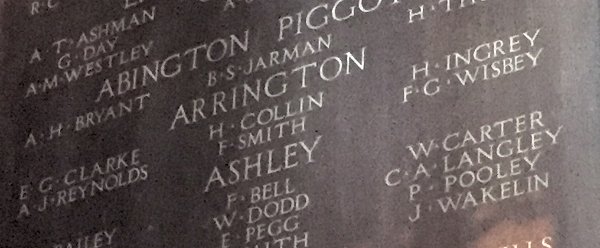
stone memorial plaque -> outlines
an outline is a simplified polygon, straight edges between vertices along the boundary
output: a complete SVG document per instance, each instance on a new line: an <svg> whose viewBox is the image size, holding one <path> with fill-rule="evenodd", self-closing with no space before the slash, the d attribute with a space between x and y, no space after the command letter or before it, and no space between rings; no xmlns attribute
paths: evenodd
<svg viewBox="0 0 600 248"><path fill-rule="evenodd" d="M600 169L599 2L591 0L566 1L550 0L142 0L2 0L0 7L0 48L2 172L0 247L95 248L137 247L220 248L380 248L551 248L600 247Z"/></svg>

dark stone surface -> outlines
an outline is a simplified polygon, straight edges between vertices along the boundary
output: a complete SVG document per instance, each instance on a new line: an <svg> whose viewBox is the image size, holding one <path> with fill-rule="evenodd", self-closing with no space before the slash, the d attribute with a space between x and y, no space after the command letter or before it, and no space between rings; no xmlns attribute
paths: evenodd
<svg viewBox="0 0 600 248"><path fill-rule="evenodd" d="M31 1L6 1L1 4L0 57L2 146L0 247L54 247L103 230L117 230L111 247L221 247L221 232L216 227L212 218L232 211L227 209L228 194L237 193L249 198L232 209L244 212L249 207L250 188L289 178L297 193L306 193L310 198L309 207L297 213L301 227L290 235L309 232L309 247L416 247L499 248L519 244L518 248L527 247L527 241L534 242L533 248L543 247L540 240L551 236L553 247L597 247L600 216L599 148L598 25L598 1L490 0L446 13L440 6L423 20L408 24L408 9L427 3L407 0L395 5L385 0L376 11L361 14L358 6L354 17L340 23L329 16L329 24L318 30L304 29L300 36L289 32L284 41L278 41L279 17L308 11L314 6L328 2L329 9L337 1L236 1L236 9L221 11L226 1L148 1L124 11L121 1L93 0L61 0L59 8L29 15ZM449 213L433 211L412 224L408 219L415 207L409 200L409 182L393 187L386 186L385 175L396 168L409 168L413 174L420 163L440 162L447 153L434 152L426 161L414 161L407 146L471 129L541 110L545 127L554 131L562 125L558 144L542 147L538 165L539 172L550 174L549 187L539 192ZM442 90L433 97L415 94L408 103L403 103L404 87L426 83L412 81L412 65L428 61L443 62L447 54L530 31L541 28L535 49L543 48L536 67L502 77L465 85L441 83ZM89 28L156 5L156 19L134 30L119 33L115 50L124 50L152 40L151 56L117 68L112 68L35 96L24 97L30 84L58 72L52 43L64 37L76 38ZM365 68L345 72L329 83L313 71L307 77L308 86L302 89L298 73L288 79L288 91L280 97L264 98L246 108L232 109L194 124L171 127L180 104L191 114L191 101L200 97L210 99L215 91L231 92L231 88L284 71L291 75L291 69L339 55L345 64L347 51L358 57L365 46ZM31 216L18 217L23 202L32 205L42 200L35 188L44 178L52 177L55 192L67 187L61 181L67 172L85 166L89 171L98 160L139 148L142 164L147 164L148 179L44 211L31 211ZM227 140L244 133L238 124L244 115L310 95L324 94L324 107L306 114L306 131L245 150L230 148L220 157L218 141L208 139L209 125L224 121ZM117 79L120 72L158 61L220 37L241 36L249 29L249 49L217 62L199 61L199 68L192 71L188 60L177 77L162 77L143 88L113 98L95 102L106 78ZM285 145L302 141L310 144L320 137L319 143L313 154L315 162L221 188L204 191L215 166L225 171L230 161L270 150L281 153ZM227 65L245 65L249 58L268 57L270 52L332 34L331 49L226 82L220 79L216 87L207 87L206 74L211 70L226 72ZM144 93L151 93L143 111L75 132L76 116ZM421 186L436 186L418 202L434 206L443 193L443 174L437 169L429 179L418 181ZM256 247L242 242L248 224L234 221L232 247ZM48 128L59 123L71 124L62 138L48 139ZM45 137L37 146L24 148L30 131ZM19 201L22 185L33 185L30 201ZM43 62L28 64L35 48L42 50ZM472 187L474 191L513 180L507 178ZM298 161L309 160L298 143ZM347 0L340 7L342 11L359 0ZM454 75L443 70L436 71L442 78ZM491 164L509 161L518 155ZM363 1L371 7L376 1ZM327 12L320 8L315 15ZM453 195L469 190L452 191Z"/></svg>

